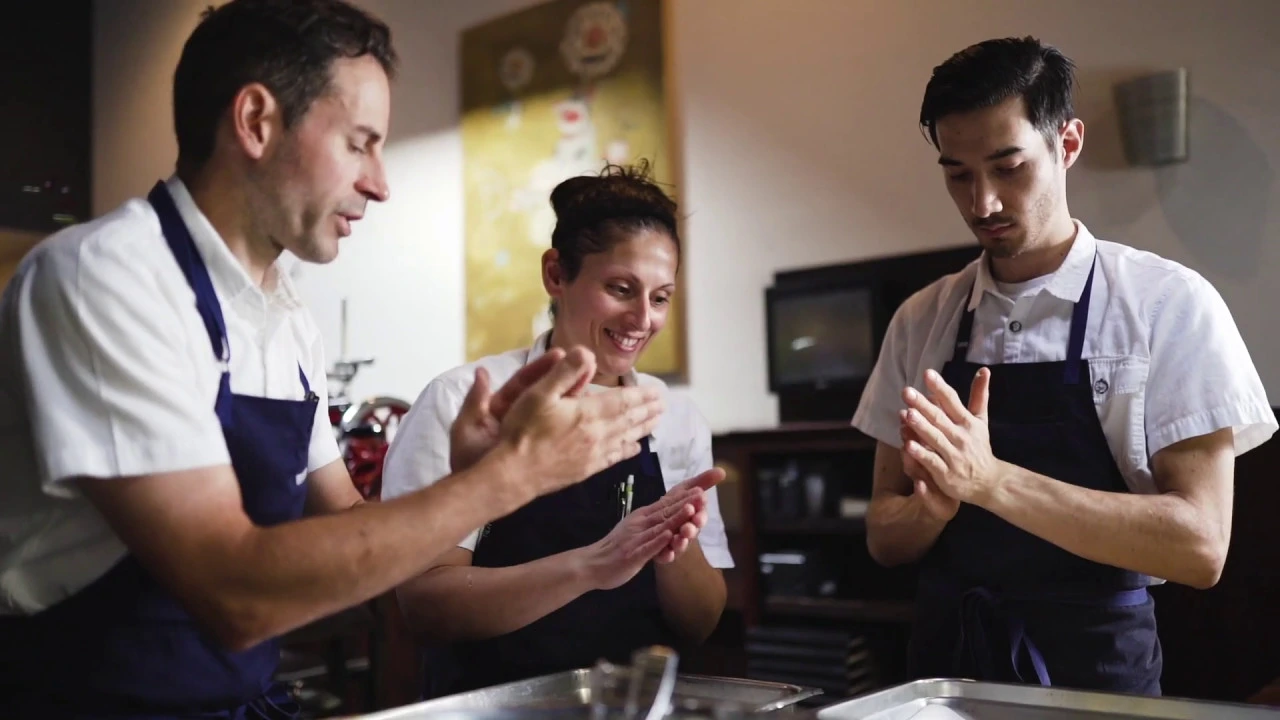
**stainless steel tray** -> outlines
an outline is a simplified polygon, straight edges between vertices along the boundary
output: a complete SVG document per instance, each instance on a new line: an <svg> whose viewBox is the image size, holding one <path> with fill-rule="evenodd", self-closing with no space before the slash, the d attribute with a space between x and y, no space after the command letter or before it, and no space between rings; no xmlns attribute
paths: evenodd
<svg viewBox="0 0 1280 720"><path fill-rule="evenodd" d="M828 706L817 711L818 720L1028 720L1081 720L1087 718L1105 720L1276 720L1280 717L1280 709L1253 705L1207 702L1175 698L1160 698L1062 689L1028 685L1011 685L959 680L936 679L915 681Z"/></svg>
<svg viewBox="0 0 1280 720"><path fill-rule="evenodd" d="M365 717L369 720L404 720L410 718L427 718L437 714L491 710L525 710L534 711L583 709L593 704L591 669L579 669L430 700ZM733 678L693 675L677 675L671 704L677 709L698 706L706 707L722 703L735 705L750 713L764 713L788 710L801 701L821 694L821 690L793 685Z"/></svg>

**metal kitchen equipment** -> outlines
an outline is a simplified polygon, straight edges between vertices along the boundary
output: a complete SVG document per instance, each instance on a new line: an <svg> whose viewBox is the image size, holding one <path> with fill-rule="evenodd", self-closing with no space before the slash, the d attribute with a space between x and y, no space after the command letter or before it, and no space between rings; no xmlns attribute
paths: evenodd
<svg viewBox="0 0 1280 720"><path fill-rule="evenodd" d="M912 718L950 718L970 720L1280 720L1280 708L1163 697L1159 698L1053 688L1030 685L1011 685L960 680L936 679L911 682L824 707L816 712L818 720L908 720Z"/></svg>
<svg viewBox="0 0 1280 720"><path fill-rule="evenodd" d="M630 666L617 666L602 661L592 668L569 671L439 698L361 717L366 720L529 720L536 717L551 720L658 720L662 718L681 720L723 720L750 715L791 711L799 702L821 694L821 689L741 679L677 674L678 655L669 649L657 647L636 651Z"/></svg>

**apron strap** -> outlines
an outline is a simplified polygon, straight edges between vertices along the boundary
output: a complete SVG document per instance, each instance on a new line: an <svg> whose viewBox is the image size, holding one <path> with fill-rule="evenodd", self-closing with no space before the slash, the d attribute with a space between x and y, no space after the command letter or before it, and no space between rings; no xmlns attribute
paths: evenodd
<svg viewBox="0 0 1280 720"><path fill-rule="evenodd" d="M970 343L975 312L971 309L966 309L962 316L956 337L952 361L962 363L967 361L967 353ZM972 295L972 287L969 294Z"/></svg>
<svg viewBox="0 0 1280 720"><path fill-rule="evenodd" d="M1007 619L1007 630L1010 642L1010 657L1015 676L1020 682L1026 682L1018 669L1020 657L1024 649L1029 658L1036 676L1037 682L1044 687L1050 687L1052 684L1043 655L1025 631L1025 624L1021 617L1010 615Z"/></svg>
<svg viewBox="0 0 1280 720"><path fill-rule="evenodd" d="M298 374L303 390L305 400L317 399L316 394L312 392L310 384L299 362L298 367Z"/></svg>
<svg viewBox="0 0 1280 720"><path fill-rule="evenodd" d="M1064 384L1069 385L1077 384L1079 380L1083 343L1088 319L1092 286L1097 264L1095 252L1095 259L1092 265L1082 293L1073 310L1066 365L1064 371Z"/></svg>
<svg viewBox="0 0 1280 720"><path fill-rule="evenodd" d="M232 421L232 410L229 368L230 358L230 348L223 315L207 269L173 199L162 181L156 183L148 196L148 200L157 213L166 242L195 295L197 309L207 330L215 357L221 362L223 370L215 403L215 412L223 426L229 426Z"/></svg>
<svg viewBox="0 0 1280 720"><path fill-rule="evenodd" d="M203 320L216 357L225 364L230 362L230 349L223 315L207 269L175 204L163 182L158 182L148 195L148 200L156 210L165 239L195 295L197 309Z"/></svg>

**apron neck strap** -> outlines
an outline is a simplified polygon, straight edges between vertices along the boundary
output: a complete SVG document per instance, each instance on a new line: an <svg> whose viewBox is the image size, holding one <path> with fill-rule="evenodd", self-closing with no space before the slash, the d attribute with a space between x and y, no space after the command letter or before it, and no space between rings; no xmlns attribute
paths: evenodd
<svg viewBox="0 0 1280 720"><path fill-rule="evenodd" d="M157 213L165 240L195 295L197 309L205 325L215 356L224 363L230 363L230 349L223 315L207 269L187 228L172 198L163 182L158 182L148 195L148 200Z"/></svg>
<svg viewBox="0 0 1280 720"><path fill-rule="evenodd" d="M974 318L974 310L966 308L961 318L960 324L956 335L952 361L962 363L967 361L967 354L970 343ZM973 291L971 286L968 296L971 296Z"/></svg>
<svg viewBox="0 0 1280 720"><path fill-rule="evenodd" d="M1096 255L1080 297L1075 306L1072 317L1066 365L1064 372L1064 384L1075 385L1079 380L1083 343L1088 320L1092 286L1097 264Z"/></svg>

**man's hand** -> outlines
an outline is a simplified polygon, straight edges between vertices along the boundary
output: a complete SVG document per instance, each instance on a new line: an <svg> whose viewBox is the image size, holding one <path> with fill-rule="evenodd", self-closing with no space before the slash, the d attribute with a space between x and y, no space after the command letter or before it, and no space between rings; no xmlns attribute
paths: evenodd
<svg viewBox="0 0 1280 720"><path fill-rule="evenodd" d="M920 502L929 515L944 522L948 522L958 513L960 501L951 497L941 491L933 479L920 463L905 449L913 443L917 445L921 442L918 436L907 424L907 415L908 411L904 409L899 413L902 420L901 433L903 450L901 452L904 474L911 480L914 498Z"/></svg>
<svg viewBox="0 0 1280 720"><path fill-rule="evenodd" d="M466 470L497 444L501 422L512 405L526 390L547 374L549 370L564 359L564 351L553 348L522 368L495 393L491 393L489 373L483 368L477 368L474 381L450 430L450 458L452 472Z"/></svg>
<svg viewBox="0 0 1280 720"><path fill-rule="evenodd" d="M904 409L900 411L900 429L902 464L903 474L914 482L919 481L933 480L927 472L913 456L907 452L906 448L913 442L920 443L920 439L908 424L908 410Z"/></svg>
<svg viewBox="0 0 1280 720"><path fill-rule="evenodd" d="M649 435L657 425L663 406L659 390L654 387L619 387L595 393L581 393L596 371L594 355L578 346L570 351L530 387L519 395L505 412L498 430L500 444L506 446L517 458L521 468L522 492L540 496L573 484L638 453L641 439Z"/></svg>
<svg viewBox="0 0 1280 720"><path fill-rule="evenodd" d="M1000 480L1002 463L995 458L991 450L987 422L987 406L990 371L984 367L976 374L971 387L969 407L965 407L953 389L934 370L927 371L925 378L928 397L909 387L904 390L903 397L908 406L903 418L905 426L916 436L904 444L904 452L924 470L943 494L957 501L980 504ZM916 488L918 493L921 483L917 481Z"/></svg>

